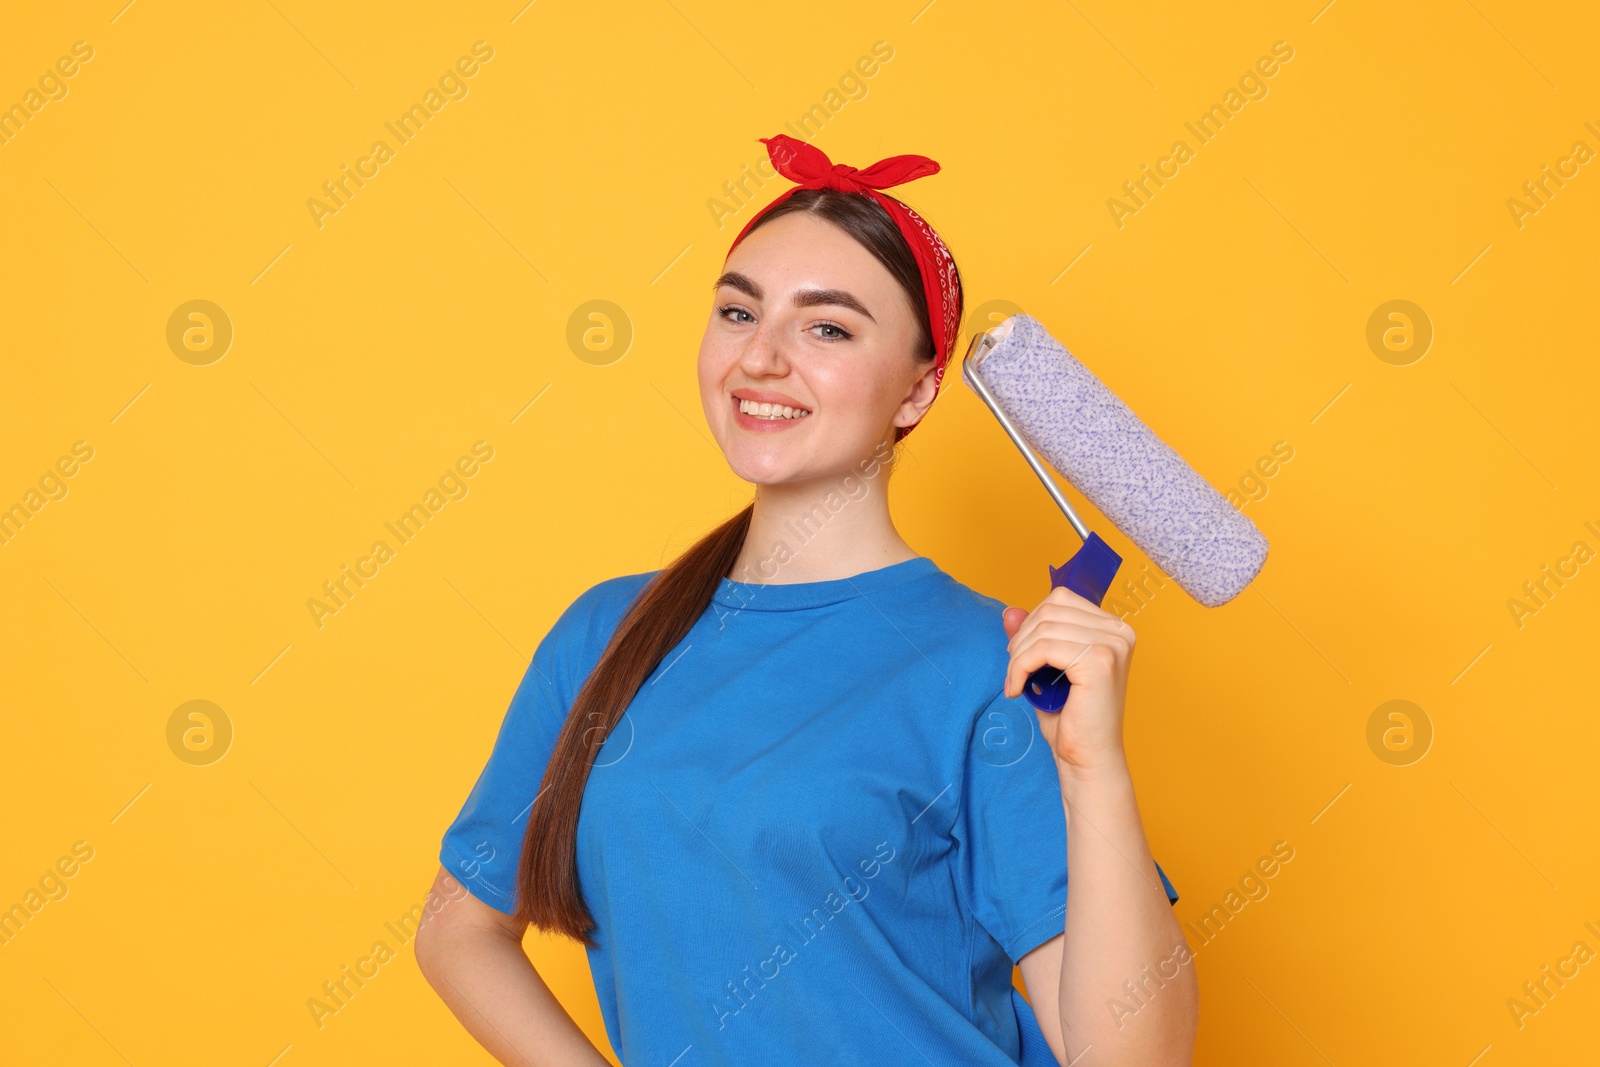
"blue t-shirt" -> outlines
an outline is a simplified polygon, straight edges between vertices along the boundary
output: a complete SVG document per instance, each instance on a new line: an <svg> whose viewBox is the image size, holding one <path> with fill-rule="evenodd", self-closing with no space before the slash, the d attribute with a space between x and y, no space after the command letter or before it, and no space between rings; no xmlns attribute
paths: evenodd
<svg viewBox="0 0 1600 1067"><path fill-rule="evenodd" d="M599 752L584 791L577 843L580 888L597 925L588 957L609 1040L623 1063L784 1067L834 1062L964 1065L1053 1064L1028 1005L1011 986L1014 962L1063 931L1067 884L1064 811L1055 761L1026 699L1001 692L1008 656L1000 602L963 586L925 556L846 578L793 584L750 584L724 579L694 627L652 672ZM440 862L480 900L509 915L526 820L569 707L635 595L656 571L604 580L577 597L542 640L503 720L492 754L442 844Z"/></svg>

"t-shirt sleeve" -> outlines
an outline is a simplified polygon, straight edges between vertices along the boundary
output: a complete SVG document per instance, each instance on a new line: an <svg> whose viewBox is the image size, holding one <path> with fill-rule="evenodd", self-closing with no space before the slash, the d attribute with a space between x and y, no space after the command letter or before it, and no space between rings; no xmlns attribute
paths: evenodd
<svg viewBox="0 0 1600 1067"><path fill-rule="evenodd" d="M493 749L459 812L442 837L439 862L477 898L509 916L515 909L516 878L527 822L554 747L579 686L598 657L597 638L602 645L610 633L596 634L611 583L601 583L582 594L564 611L538 645L504 715Z"/></svg>
<svg viewBox="0 0 1600 1067"><path fill-rule="evenodd" d="M966 746L960 806L951 832L957 843L957 885L977 921L1014 962L1063 931L1067 895L1066 828L1059 778L1053 753L1038 728L1037 713L1022 695L1008 698L1002 693L977 714ZM1157 864L1157 870L1169 901L1176 902L1177 893Z"/></svg>

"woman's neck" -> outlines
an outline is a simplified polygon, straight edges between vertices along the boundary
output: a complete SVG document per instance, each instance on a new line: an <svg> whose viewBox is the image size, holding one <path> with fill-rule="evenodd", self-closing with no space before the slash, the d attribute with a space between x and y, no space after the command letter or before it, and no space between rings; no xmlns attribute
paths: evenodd
<svg viewBox="0 0 1600 1067"><path fill-rule="evenodd" d="M803 483L757 486L751 519L744 546L728 575L732 580L764 584L787 584L840 579L912 559L919 555L897 532L890 517L887 496L888 471L880 469L875 477L843 477Z"/></svg>

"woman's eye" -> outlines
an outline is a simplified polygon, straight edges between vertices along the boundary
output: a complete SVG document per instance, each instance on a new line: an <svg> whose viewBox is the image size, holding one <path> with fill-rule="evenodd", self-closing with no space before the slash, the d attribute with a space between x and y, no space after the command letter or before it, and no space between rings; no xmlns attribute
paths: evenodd
<svg viewBox="0 0 1600 1067"><path fill-rule="evenodd" d="M818 335L820 340L831 341L839 341L851 339L854 335L837 324L829 322L820 322L809 328L813 330L832 331ZM723 305L716 308L716 313L726 321L737 323L754 322L754 316L744 308L733 305ZM747 316L741 319L736 316Z"/></svg>

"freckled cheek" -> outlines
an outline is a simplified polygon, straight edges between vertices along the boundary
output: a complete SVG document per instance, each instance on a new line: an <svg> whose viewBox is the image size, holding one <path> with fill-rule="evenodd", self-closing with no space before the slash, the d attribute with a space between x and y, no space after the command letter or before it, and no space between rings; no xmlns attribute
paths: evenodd
<svg viewBox="0 0 1600 1067"><path fill-rule="evenodd" d="M856 415L875 411L886 406L887 400L882 394L882 385L870 376L859 372L859 368L835 368L807 374L807 380L820 405L837 415Z"/></svg>

